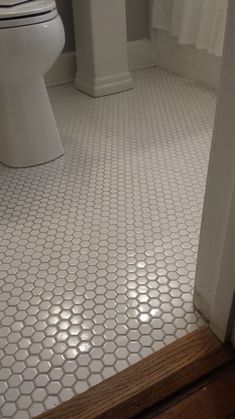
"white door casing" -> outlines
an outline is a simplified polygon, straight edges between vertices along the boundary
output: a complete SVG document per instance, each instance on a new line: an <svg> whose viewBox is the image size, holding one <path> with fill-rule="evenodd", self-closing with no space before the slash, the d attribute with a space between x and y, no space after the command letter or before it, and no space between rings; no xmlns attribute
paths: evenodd
<svg viewBox="0 0 235 419"><path fill-rule="evenodd" d="M235 0L230 0L229 4L223 57L222 63L220 83L212 144L208 174L200 240L195 287L195 303L197 308L208 318L211 328L223 342L230 337L232 326L234 322L235 260L235 23Z"/></svg>

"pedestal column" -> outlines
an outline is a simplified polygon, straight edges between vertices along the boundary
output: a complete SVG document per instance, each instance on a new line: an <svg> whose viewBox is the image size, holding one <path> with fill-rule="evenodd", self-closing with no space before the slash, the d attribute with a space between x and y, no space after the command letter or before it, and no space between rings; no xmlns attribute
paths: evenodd
<svg viewBox="0 0 235 419"><path fill-rule="evenodd" d="M133 82L128 67L127 44L126 15L125 0L73 0L73 4L75 29L77 56L77 71L75 84L78 89L94 97L116 93L133 88Z"/></svg>

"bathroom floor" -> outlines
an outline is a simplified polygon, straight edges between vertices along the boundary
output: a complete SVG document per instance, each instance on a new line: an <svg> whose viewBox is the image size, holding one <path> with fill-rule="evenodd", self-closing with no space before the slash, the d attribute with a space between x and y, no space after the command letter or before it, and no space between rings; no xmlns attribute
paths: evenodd
<svg viewBox="0 0 235 419"><path fill-rule="evenodd" d="M204 321L194 309L192 301L201 217L216 99L216 93L201 85L156 68L134 71L135 90L103 98L93 99L75 90L71 84L49 89L50 95L65 147L65 156L57 161L35 168L15 170L0 165L0 288L0 364L0 418L27 419L53 407L103 380L202 325Z"/></svg>

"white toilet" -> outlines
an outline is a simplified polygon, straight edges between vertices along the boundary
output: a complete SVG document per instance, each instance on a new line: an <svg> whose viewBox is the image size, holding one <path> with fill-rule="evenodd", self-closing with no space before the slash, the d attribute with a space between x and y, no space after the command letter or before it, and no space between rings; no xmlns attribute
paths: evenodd
<svg viewBox="0 0 235 419"><path fill-rule="evenodd" d="M64 46L65 38L63 25L57 10L55 0L0 0L0 162L12 167L26 167L38 165L56 159L64 153L63 146L58 131L48 96L43 77L57 59Z"/></svg>

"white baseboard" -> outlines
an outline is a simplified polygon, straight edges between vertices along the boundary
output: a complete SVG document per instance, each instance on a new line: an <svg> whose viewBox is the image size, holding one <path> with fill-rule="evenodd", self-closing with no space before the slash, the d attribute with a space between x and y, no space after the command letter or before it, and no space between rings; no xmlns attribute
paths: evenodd
<svg viewBox="0 0 235 419"><path fill-rule="evenodd" d="M74 81L76 70L76 55L75 51L71 51L73 52L66 52L60 55L53 67L48 72L45 77L45 81L47 86L53 86L61 84L68 83Z"/></svg>
<svg viewBox="0 0 235 419"><path fill-rule="evenodd" d="M203 51L199 51L192 47L178 44L175 38L171 37L166 33L161 33L158 41L153 41L147 38L135 41L128 42L128 53L129 69L133 70L150 67L155 65L191 79L201 82L213 88L218 88L221 59L208 54ZM131 84L131 79L128 72L117 76L116 80L111 78L103 79L99 79L92 83L85 77L79 77L76 82L77 87L82 90L93 96L99 96L105 94L111 94L121 90L126 90L133 87L133 81ZM52 68L47 74L45 78L47 86L51 86L71 82L75 80L76 68L76 57L75 50L71 52L63 53Z"/></svg>
<svg viewBox="0 0 235 419"><path fill-rule="evenodd" d="M133 41L128 42L128 52L129 70L133 70L150 67L156 65L157 63L157 51L156 46L154 42L147 38L144 38L144 39Z"/></svg>
<svg viewBox="0 0 235 419"><path fill-rule="evenodd" d="M219 85L219 81L221 62L221 58L207 53L206 51L197 49L191 45L187 45L179 44L176 38L172 36L166 31L157 30L155 33L155 41L152 41L155 46L156 54L156 65L172 72L188 78L192 80L200 82L210 87L217 89Z"/></svg>
<svg viewBox="0 0 235 419"><path fill-rule="evenodd" d="M209 54L202 50L198 50L192 46L184 45L179 44L176 38L163 31L158 32L157 40L153 41L148 38L131 42L128 42L129 69L132 70L158 65L157 66L168 70L172 72L188 78L202 83L210 87L217 89L219 85L219 81L221 62L221 58Z"/></svg>

